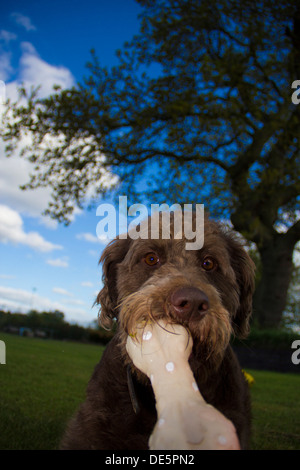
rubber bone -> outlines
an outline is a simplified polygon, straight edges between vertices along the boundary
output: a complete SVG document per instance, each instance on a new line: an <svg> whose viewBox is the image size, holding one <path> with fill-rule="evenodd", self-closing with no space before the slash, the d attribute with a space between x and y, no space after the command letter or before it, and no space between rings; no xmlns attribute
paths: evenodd
<svg viewBox="0 0 300 470"><path fill-rule="evenodd" d="M138 328L134 336L128 336L126 347L127 351L135 366L149 377L155 394L158 419L149 440L149 449L154 450L238 450L240 447L234 426L228 419L213 407L205 402L198 388L188 362L188 359L192 349L192 340L187 330L179 324L169 324L162 321L158 323L149 323Z"/></svg>

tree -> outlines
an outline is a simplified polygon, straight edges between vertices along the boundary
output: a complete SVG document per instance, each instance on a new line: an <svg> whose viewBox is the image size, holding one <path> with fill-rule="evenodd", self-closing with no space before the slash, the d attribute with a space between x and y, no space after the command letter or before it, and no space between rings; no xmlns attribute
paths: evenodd
<svg viewBox="0 0 300 470"><path fill-rule="evenodd" d="M102 67L94 52L88 66L90 76L71 90L56 89L51 97L39 99L35 90L27 95L27 104L10 105L3 135L10 151L26 131L32 134L33 145L23 151L36 167L27 188L52 185L54 200L46 211L61 221L68 221L74 206L83 204L87 192L96 198L106 193L112 181L106 175L115 175L114 186L133 197L140 194L139 185L143 180L142 196L162 203L165 197L177 202L204 202L213 216L230 217L234 228L248 240L256 243L262 266L261 278L254 299L255 318L262 327L279 325L286 302L293 264L292 259L294 247L300 236L299 205L299 141L300 107L292 103L292 83L300 77L300 11L298 1L276 2L269 0L235 2L231 0L218 0L214 3L208 0L138 0L143 8L140 33L118 53L119 65L110 69Z"/></svg>

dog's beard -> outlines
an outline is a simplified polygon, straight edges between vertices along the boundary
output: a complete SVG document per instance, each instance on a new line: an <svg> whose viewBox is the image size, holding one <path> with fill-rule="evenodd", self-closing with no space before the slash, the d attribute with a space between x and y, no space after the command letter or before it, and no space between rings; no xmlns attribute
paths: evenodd
<svg viewBox="0 0 300 470"><path fill-rule="evenodd" d="M149 285L142 289L127 296L119 303L120 310L119 319L122 341L125 345L128 335L134 336L137 328L142 326L149 322L157 322L162 318L166 319L171 323L178 323L186 327L192 337L194 345L193 350L193 355L202 363L213 363L214 367L218 367L224 355L225 350L229 343L232 330L229 313L218 301L214 302L212 307L209 308L205 316L199 320L194 316L190 319L185 319L175 314L172 310L168 301L169 293L162 295L161 288L158 292L157 286ZM174 284L171 289L174 290Z"/></svg>

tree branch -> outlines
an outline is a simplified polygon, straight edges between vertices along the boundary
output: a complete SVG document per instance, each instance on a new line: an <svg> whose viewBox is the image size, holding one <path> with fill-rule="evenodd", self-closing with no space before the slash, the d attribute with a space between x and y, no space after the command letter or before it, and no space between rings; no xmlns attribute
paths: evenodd
<svg viewBox="0 0 300 470"><path fill-rule="evenodd" d="M177 160L181 164L188 162L195 161L214 164L218 166L227 172L228 171L228 167L225 163L218 159L214 157L210 156L200 156L197 154L190 154L187 156L175 153L171 151L153 148L146 149L138 150L134 149L134 154L133 158L129 158L129 155L122 155L117 159L121 162L132 163L142 163L149 159L156 157L164 157L173 159ZM142 155L138 158L134 157L138 155Z"/></svg>
<svg viewBox="0 0 300 470"><path fill-rule="evenodd" d="M276 115L270 115L261 129L259 129L254 133L252 142L243 154L241 154L236 163L230 167L229 172L233 182L240 178L241 174L245 174L261 154L264 146L267 143L277 130L281 128L284 123L285 125L287 118L287 113L291 118L291 108L290 103L285 102L281 106Z"/></svg>

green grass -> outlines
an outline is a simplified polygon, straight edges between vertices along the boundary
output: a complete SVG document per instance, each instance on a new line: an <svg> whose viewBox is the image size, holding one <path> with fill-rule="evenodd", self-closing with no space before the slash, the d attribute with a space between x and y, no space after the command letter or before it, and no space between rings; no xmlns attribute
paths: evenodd
<svg viewBox="0 0 300 470"><path fill-rule="evenodd" d="M66 423L77 408L78 404L84 400L86 386L93 370L104 349L100 346L68 342L19 337L0 333L0 337L6 344L6 365L0 365L0 449L56 449L64 431ZM249 371L256 381L251 390L253 405L253 428L252 449L300 449L300 408L299 404L300 374L282 374L260 371Z"/></svg>
<svg viewBox="0 0 300 470"><path fill-rule="evenodd" d="M86 387L91 374L103 351L103 347L62 341L42 340L34 338L24 338L0 333L0 337L6 344L6 365L0 365L0 449L56 449L67 421L75 411L79 403L84 400Z"/></svg>
<svg viewBox="0 0 300 470"><path fill-rule="evenodd" d="M293 450L300 450L300 374L286 374L262 371L249 371L255 379L255 383L251 389L253 413L253 430L252 449Z"/></svg>

